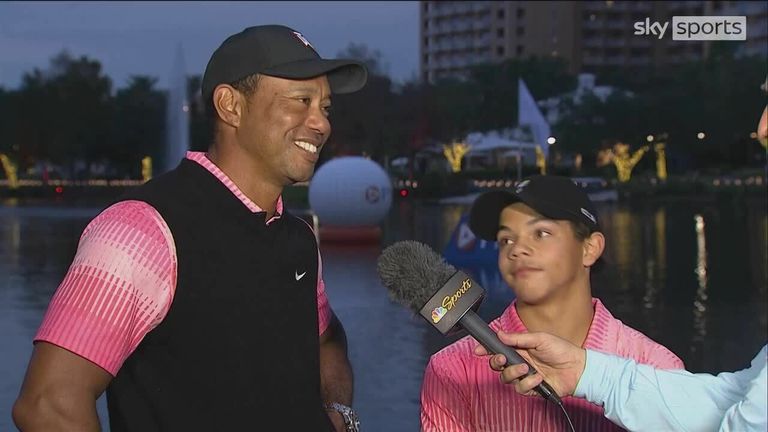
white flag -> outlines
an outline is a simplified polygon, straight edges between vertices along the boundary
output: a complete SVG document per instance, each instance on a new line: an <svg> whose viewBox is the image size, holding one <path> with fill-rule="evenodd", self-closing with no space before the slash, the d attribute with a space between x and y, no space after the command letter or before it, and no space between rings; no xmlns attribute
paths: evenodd
<svg viewBox="0 0 768 432"><path fill-rule="evenodd" d="M518 81L518 127L528 125L532 131L534 143L540 146L545 156L548 157L549 146L547 140L551 135L550 127L521 77Z"/></svg>

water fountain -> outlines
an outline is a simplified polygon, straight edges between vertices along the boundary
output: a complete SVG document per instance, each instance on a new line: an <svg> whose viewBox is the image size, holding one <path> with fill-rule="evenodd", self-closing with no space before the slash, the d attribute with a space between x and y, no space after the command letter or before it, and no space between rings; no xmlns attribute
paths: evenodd
<svg viewBox="0 0 768 432"><path fill-rule="evenodd" d="M185 156L186 152L189 148L189 116L190 106L187 93L187 81L185 71L185 65L183 51L180 43L177 50L171 73L169 77L169 85L166 116L166 149L162 163L160 173L174 169Z"/></svg>

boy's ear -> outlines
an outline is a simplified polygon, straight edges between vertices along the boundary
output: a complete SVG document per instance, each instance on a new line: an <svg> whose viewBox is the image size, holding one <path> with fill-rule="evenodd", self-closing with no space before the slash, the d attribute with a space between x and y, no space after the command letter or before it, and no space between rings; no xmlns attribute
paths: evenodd
<svg viewBox="0 0 768 432"><path fill-rule="evenodd" d="M586 267L591 267L599 259L603 252L605 247L605 238L603 234L599 232L594 232L584 241L583 256L583 265Z"/></svg>

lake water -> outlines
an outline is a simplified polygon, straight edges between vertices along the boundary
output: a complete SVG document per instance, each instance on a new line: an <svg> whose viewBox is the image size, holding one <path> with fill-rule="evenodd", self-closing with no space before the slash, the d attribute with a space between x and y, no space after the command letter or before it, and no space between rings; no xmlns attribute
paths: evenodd
<svg viewBox="0 0 768 432"><path fill-rule="evenodd" d="M768 216L765 199L693 198L625 204L604 204L598 206L608 243L606 255L609 266L595 278L594 292L617 318L670 348L684 360L688 369L699 373L741 369L767 340ZM397 200L383 225L384 238L380 246L321 245L328 298L346 329L355 377L355 404L366 432L417 431L421 377L429 355L451 341L388 299L376 272L376 261L383 247L401 239L419 240L442 252L467 206L418 203ZM75 252L80 232L100 208L102 203L74 204L61 201L29 202L7 199L0 204L0 430L14 430L9 412L19 390L32 347L31 340L41 320L49 300L66 271ZM488 292L479 314L490 321L505 308L513 296L495 271L468 268ZM102 422L106 424L106 411L103 397L98 404Z"/></svg>

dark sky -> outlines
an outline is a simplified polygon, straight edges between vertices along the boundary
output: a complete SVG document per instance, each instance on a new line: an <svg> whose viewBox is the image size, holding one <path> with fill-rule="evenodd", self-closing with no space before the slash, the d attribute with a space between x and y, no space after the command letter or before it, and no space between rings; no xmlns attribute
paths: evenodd
<svg viewBox="0 0 768 432"><path fill-rule="evenodd" d="M415 77L418 71L418 2L0 2L0 87L15 88L20 84L22 74L36 68L47 69L50 57L65 49L75 56L85 55L101 62L116 88L124 87L130 75L149 75L158 78L158 87L165 89L179 43L184 56L187 74L202 74L210 55L226 37L251 25L266 24L284 24L302 32L323 57L333 57L352 42L364 44L381 52L386 71L396 81L404 81Z"/></svg>

